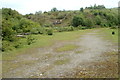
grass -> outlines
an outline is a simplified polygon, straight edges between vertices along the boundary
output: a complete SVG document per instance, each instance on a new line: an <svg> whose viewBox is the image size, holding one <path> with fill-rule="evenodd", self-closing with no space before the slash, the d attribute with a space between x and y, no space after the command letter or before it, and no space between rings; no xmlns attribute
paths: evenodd
<svg viewBox="0 0 120 80"><path fill-rule="evenodd" d="M26 42L26 38L21 39L20 42L24 44L21 48L14 49L13 51L1 52L3 53L2 60L13 60L17 57L15 56L19 56L21 54L29 54L31 53L26 53L30 51L28 50L35 51L36 48L48 47L51 46L56 42L60 42L71 41L79 38L82 34L87 33L95 30L93 29L88 29L86 30L73 31L69 32L59 32L53 33L55 34L51 36L47 35L32 35L32 38L33 36L36 40L36 42L30 45L27 45ZM103 37L104 35L105 40L108 39L106 40L111 40L112 42L116 42L117 44L118 40L118 30L116 29L111 29L105 28L101 29L100 27L99 31L100 29L99 33L102 33ZM58 53L60 51L64 51L71 50L76 48L78 47L73 45L67 46L68 45L64 46L59 49L57 49ZM112 31L115 31L116 34L114 35L111 34Z"/></svg>
<svg viewBox="0 0 120 80"><path fill-rule="evenodd" d="M114 43L118 43L118 29L114 29L104 28L100 30L100 33L103 35L105 40L109 40ZM116 32L114 33L116 34L112 35L112 31Z"/></svg>
<svg viewBox="0 0 120 80"><path fill-rule="evenodd" d="M115 54L115 56L119 54L117 53L119 52L113 51L109 52L105 52L104 55L105 56L114 56Z"/></svg>
<svg viewBox="0 0 120 80"><path fill-rule="evenodd" d="M51 36L47 35L32 35L32 37L36 39L35 43L31 44L32 45L27 45L26 42L26 38L21 39L20 42L24 44L24 45L21 46L23 47L15 49L11 51L1 52L3 53L3 57L2 60L13 60L17 57L15 56L18 56L25 53L26 54L31 54L26 52L29 52L29 50L33 51L37 48L47 47L52 46L55 42L70 41L77 39L81 35L86 32L86 30L82 31L84 30L80 31L76 31L66 32L59 32L53 33L55 34Z"/></svg>
<svg viewBox="0 0 120 80"><path fill-rule="evenodd" d="M3 73L2 71L3 74L6 73L11 70L14 69L21 67L24 65L29 65L29 66L34 64L34 63L38 61L36 60L26 60L28 61L15 62L14 63L10 61L3 62L2 65L2 69ZM9 66L8 67L8 65L9 65Z"/></svg>
<svg viewBox="0 0 120 80"><path fill-rule="evenodd" d="M60 54L59 57L63 57L69 54L65 53L64 54Z"/></svg>
<svg viewBox="0 0 120 80"><path fill-rule="evenodd" d="M68 58L61 60L57 60L53 63L56 65L62 65L70 62L70 59L66 59Z"/></svg>
<svg viewBox="0 0 120 80"><path fill-rule="evenodd" d="M36 42L30 45L26 45L26 39L25 38L21 39L21 42L25 44L25 45L24 45L20 48L12 50L14 51L3 52L2 60L8 60L8 62L4 63L3 64L5 72L9 71L10 67L8 66L5 65L11 65L11 67L14 69L21 66L23 64L30 65L35 62L33 61L34 62L28 61L26 61L22 63L17 63L12 65L9 62L9 60L14 60L18 57L15 56L18 56L22 54L32 54L34 51L35 54L36 48L38 48L49 47L53 45L56 42L64 42L75 40L77 39L82 35L86 33L94 31L94 29L90 29L86 30L75 31L69 32L65 32L53 33L55 34L51 36L47 35L32 35L32 38L33 36L36 40ZM98 32L103 35L105 40L109 40L113 42L118 43L118 34L117 29L113 29L103 28L104 29L99 28L101 29L97 29L101 31ZM77 46L72 44L69 44L65 45L56 49L57 52L60 52L73 50L79 47L80 46ZM54 63L54 64L59 65L65 64L69 62L71 60L67 59L62 59L64 60L56 60ZM114 35L110 34L113 32L111 31L115 31L116 34ZM47 54L46 55L47 57L51 57L53 55ZM79 53L77 54L81 53L81 51L77 51L74 53ZM60 55L60 57L61 57L65 55ZM113 54L115 53L111 53L109 54ZM33 52L31 52L32 50Z"/></svg>
<svg viewBox="0 0 120 80"><path fill-rule="evenodd" d="M78 54L82 53L82 51L77 51L74 53Z"/></svg>
<svg viewBox="0 0 120 80"><path fill-rule="evenodd" d="M56 49L57 52L61 52L74 50L75 49L79 47L76 45L70 44L66 44L68 45L65 45Z"/></svg>
<svg viewBox="0 0 120 80"><path fill-rule="evenodd" d="M49 53L44 55L48 58L52 57L52 54Z"/></svg>

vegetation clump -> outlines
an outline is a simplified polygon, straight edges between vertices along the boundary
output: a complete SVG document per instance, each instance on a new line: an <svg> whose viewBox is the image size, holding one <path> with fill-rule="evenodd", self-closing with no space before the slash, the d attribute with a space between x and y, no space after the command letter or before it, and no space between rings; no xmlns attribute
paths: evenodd
<svg viewBox="0 0 120 80"><path fill-rule="evenodd" d="M48 29L47 32L48 35L53 35L53 30L52 29Z"/></svg>
<svg viewBox="0 0 120 80"><path fill-rule="evenodd" d="M27 44L29 45L35 42L35 38L33 38L30 34L27 38Z"/></svg>

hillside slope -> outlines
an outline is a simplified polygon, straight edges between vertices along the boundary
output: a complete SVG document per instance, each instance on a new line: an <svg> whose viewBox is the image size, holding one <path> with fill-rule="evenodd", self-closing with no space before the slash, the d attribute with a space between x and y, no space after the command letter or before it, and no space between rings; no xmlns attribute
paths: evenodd
<svg viewBox="0 0 120 80"><path fill-rule="evenodd" d="M118 12L117 8L109 9L104 8L102 9L89 9L87 8L82 11L84 12L80 11L54 11L56 12L51 11L42 13L41 12L37 12L34 14L29 14L25 15L25 17L33 21L37 22L41 25L47 27L64 27L73 25L72 22L73 22L73 18L76 16L78 16L83 19L85 25L81 25L84 26L88 26L86 25L87 23L92 24L90 23L94 24L92 26L96 27L96 25L104 27L109 27L113 26L118 25Z"/></svg>

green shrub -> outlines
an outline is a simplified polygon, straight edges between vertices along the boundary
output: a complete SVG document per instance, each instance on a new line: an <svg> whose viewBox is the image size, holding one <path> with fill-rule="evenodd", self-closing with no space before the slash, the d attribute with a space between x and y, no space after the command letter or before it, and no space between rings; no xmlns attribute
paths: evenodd
<svg viewBox="0 0 120 80"><path fill-rule="evenodd" d="M82 30L86 29L86 27L81 27Z"/></svg>
<svg viewBox="0 0 120 80"><path fill-rule="evenodd" d="M119 27L115 26L113 26L109 29L117 29Z"/></svg>
<svg viewBox="0 0 120 80"><path fill-rule="evenodd" d="M63 28L62 27L58 27L60 28L57 28L58 33L59 32L63 32Z"/></svg>
<svg viewBox="0 0 120 80"><path fill-rule="evenodd" d="M78 29L83 30L87 29L87 27L83 26L78 26Z"/></svg>
<svg viewBox="0 0 120 80"><path fill-rule="evenodd" d="M8 51L11 50L9 51L13 50L13 46L12 46L11 42L7 41L3 40L5 41L2 41L2 51L5 52L3 51Z"/></svg>
<svg viewBox="0 0 120 80"><path fill-rule="evenodd" d="M94 25L93 24L92 20L88 18L85 23L87 23L85 25L89 28L90 28Z"/></svg>
<svg viewBox="0 0 120 80"><path fill-rule="evenodd" d="M103 22L99 25L102 27L108 27L109 26L107 22Z"/></svg>
<svg viewBox="0 0 120 80"><path fill-rule="evenodd" d="M33 28L32 30L31 28L31 33L34 34L38 34L39 32L37 29Z"/></svg>
<svg viewBox="0 0 120 80"><path fill-rule="evenodd" d="M52 27L53 25L49 23L50 24L45 24L42 26L47 27Z"/></svg>
<svg viewBox="0 0 120 80"><path fill-rule="evenodd" d="M48 35L53 35L53 30L52 29L48 29L47 32Z"/></svg>
<svg viewBox="0 0 120 80"><path fill-rule="evenodd" d="M85 25L84 18L80 16L74 16L73 20L72 21L72 26L76 27L80 25L84 26Z"/></svg>
<svg viewBox="0 0 120 80"><path fill-rule="evenodd" d="M45 28L41 27L38 28L38 33L41 34L46 34L46 32Z"/></svg>
<svg viewBox="0 0 120 80"><path fill-rule="evenodd" d="M72 26L67 26L69 27L58 27L55 29L59 32L70 31L74 31L76 29Z"/></svg>
<svg viewBox="0 0 120 80"><path fill-rule="evenodd" d="M27 44L29 45L35 42L35 38L33 38L30 34L27 38Z"/></svg>
<svg viewBox="0 0 120 80"><path fill-rule="evenodd" d="M65 15L66 14L61 14L59 13L57 17L57 19L64 19Z"/></svg>
<svg viewBox="0 0 120 80"><path fill-rule="evenodd" d="M74 31L76 29L72 26L70 26L70 31Z"/></svg>
<svg viewBox="0 0 120 80"><path fill-rule="evenodd" d="M100 25L102 20L100 16L96 16L95 21L96 25Z"/></svg>
<svg viewBox="0 0 120 80"><path fill-rule="evenodd" d="M15 48L20 48L22 45L22 43L20 42L15 42L14 45Z"/></svg>

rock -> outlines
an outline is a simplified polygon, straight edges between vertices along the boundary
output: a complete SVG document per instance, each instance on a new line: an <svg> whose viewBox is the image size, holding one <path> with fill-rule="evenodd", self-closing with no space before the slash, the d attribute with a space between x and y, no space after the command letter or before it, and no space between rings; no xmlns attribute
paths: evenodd
<svg viewBox="0 0 120 80"><path fill-rule="evenodd" d="M41 76L44 74L40 73L40 77Z"/></svg>

